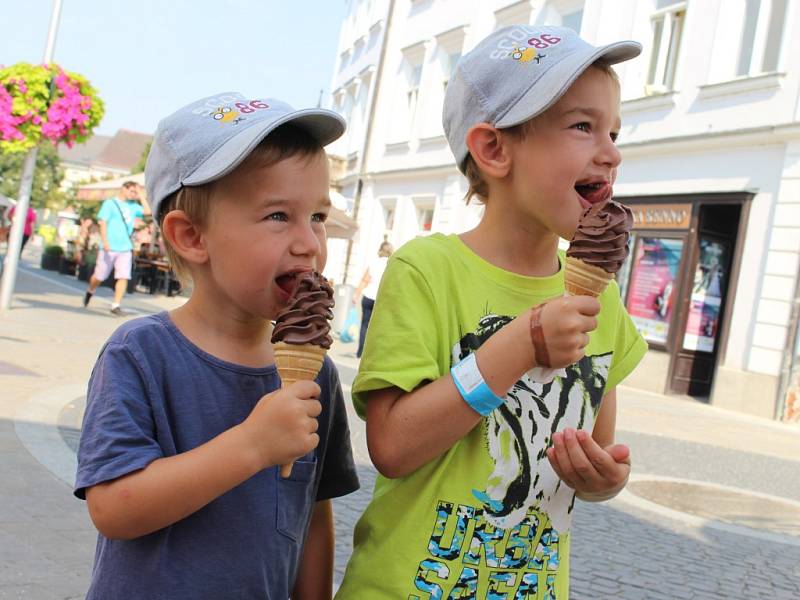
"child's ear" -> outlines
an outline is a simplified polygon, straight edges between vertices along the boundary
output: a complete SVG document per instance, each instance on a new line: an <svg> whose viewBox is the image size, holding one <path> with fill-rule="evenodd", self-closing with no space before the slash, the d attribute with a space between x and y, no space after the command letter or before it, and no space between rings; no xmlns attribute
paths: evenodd
<svg viewBox="0 0 800 600"><path fill-rule="evenodd" d="M201 264L209 260L204 238L200 229L183 210L172 210L165 215L162 225L162 233L176 253L190 263Z"/></svg>
<svg viewBox="0 0 800 600"><path fill-rule="evenodd" d="M502 136L499 130L486 123L480 123L470 128L466 136L466 143L473 159L482 172L492 178L500 179L509 173L511 166L511 155L508 148L507 137Z"/></svg>

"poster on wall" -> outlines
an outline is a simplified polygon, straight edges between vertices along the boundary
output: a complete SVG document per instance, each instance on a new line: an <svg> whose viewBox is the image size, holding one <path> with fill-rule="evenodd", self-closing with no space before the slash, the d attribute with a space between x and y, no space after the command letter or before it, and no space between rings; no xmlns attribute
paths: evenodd
<svg viewBox="0 0 800 600"><path fill-rule="evenodd" d="M687 350L706 352L713 352L720 318L720 309L722 302L722 292L726 275L724 267L728 262L728 243L720 241L700 238L700 249L699 261L695 272L686 327L682 347Z"/></svg>
<svg viewBox="0 0 800 600"><path fill-rule="evenodd" d="M666 344L668 337L670 320L675 300L676 281L685 240L670 238L640 237L635 249L627 299L627 309L635 325L646 340L653 343Z"/></svg>

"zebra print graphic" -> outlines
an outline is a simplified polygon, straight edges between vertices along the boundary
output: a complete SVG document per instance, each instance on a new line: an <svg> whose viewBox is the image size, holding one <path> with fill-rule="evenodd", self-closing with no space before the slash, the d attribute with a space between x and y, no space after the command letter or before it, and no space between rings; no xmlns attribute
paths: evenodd
<svg viewBox="0 0 800 600"><path fill-rule="evenodd" d="M473 495L481 504L487 521L496 527L507 529L517 526L532 507L547 515L555 532L562 534L569 532L575 492L560 481L547 460L546 449L551 446L553 433L569 427L591 431L601 402L612 358L610 353L586 357L564 370L565 375L556 377L549 383L537 383L528 372L508 391L504 403L487 417L485 429L487 448L494 462L494 468L484 490L473 490ZM481 319L475 332L464 335L452 350L453 365L475 351L493 334L511 321L512 317L489 314Z"/></svg>

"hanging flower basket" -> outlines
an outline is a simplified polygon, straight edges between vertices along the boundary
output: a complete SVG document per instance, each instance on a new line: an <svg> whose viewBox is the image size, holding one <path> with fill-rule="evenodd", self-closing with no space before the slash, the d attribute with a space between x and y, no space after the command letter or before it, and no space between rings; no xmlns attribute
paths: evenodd
<svg viewBox="0 0 800 600"><path fill-rule="evenodd" d="M20 63L7 67L0 68L0 152L7 153L25 152L46 139L55 145L63 141L70 147L89 138L104 114L104 106L96 91L83 76L65 71L57 65L33 65L25 63Z"/></svg>

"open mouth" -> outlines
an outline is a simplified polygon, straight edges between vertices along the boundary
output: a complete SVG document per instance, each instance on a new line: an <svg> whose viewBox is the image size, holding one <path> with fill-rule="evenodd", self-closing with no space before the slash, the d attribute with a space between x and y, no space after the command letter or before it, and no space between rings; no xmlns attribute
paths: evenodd
<svg viewBox="0 0 800 600"><path fill-rule="evenodd" d="M583 208L588 208L595 204L604 202L612 196L613 192L613 187L607 182L602 181L592 183L576 184L575 189L582 201Z"/></svg>
<svg viewBox="0 0 800 600"><path fill-rule="evenodd" d="M294 271L285 273L275 278L275 283L279 289L287 299L293 295L299 282L299 276L305 271Z"/></svg>

